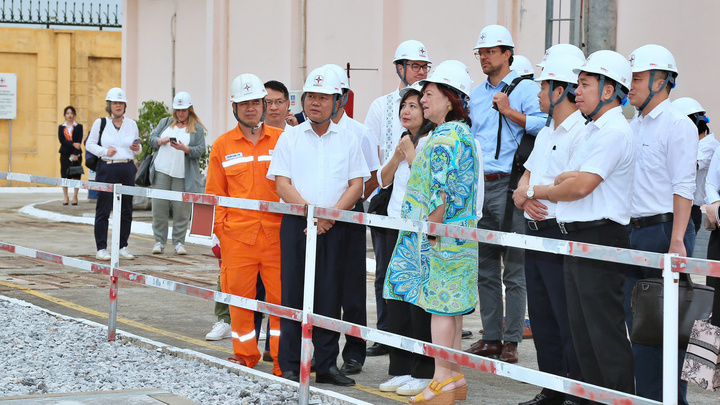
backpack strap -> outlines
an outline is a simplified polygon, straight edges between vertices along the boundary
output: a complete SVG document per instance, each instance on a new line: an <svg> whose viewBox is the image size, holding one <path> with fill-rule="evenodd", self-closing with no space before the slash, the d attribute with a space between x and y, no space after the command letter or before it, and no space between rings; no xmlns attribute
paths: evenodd
<svg viewBox="0 0 720 405"><path fill-rule="evenodd" d="M100 126L98 142L99 147L100 146L102 146L101 139L102 139L102 135L106 126L107 120L107 118L102 118Z"/></svg>

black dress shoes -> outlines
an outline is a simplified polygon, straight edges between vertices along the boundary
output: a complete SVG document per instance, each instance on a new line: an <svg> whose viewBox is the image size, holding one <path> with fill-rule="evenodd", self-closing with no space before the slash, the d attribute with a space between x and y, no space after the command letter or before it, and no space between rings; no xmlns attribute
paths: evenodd
<svg viewBox="0 0 720 405"><path fill-rule="evenodd" d="M296 382L299 382L299 373L298 373L294 371L287 371L282 373L282 378L288 379L288 380Z"/></svg>
<svg viewBox="0 0 720 405"><path fill-rule="evenodd" d="M363 365L356 360L352 359L348 359L343 365L340 370L341 374L350 375L359 374L362 370Z"/></svg>
<svg viewBox="0 0 720 405"><path fill-rule="evenodd" d="M528 401L519 403L518 405L563 405L563 399L549 398L545 394L541 393L536 395L533 399Z"/></svg>
<svg viewBox="0 0 720 405"><path fill-rule="evenodd" d="M389 348L385 345L378 343L374 343L374 344L366 349L366 356L374 357L375 356L380 356L388 354L389 350Z"/></svg>
<svg viewBox="0 0 720 405"><path fill-rule="evenodd" d="M350 386L355 385L355 380L345 376L340 372L336 366L331 366L327 373L321 374L316 374L316 382L321 383L332 384L338 386Z"/></svg>

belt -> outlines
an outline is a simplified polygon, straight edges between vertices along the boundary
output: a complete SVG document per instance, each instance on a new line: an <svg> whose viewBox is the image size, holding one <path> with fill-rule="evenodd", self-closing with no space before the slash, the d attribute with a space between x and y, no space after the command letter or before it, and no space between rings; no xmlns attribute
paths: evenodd
<svg viewBox="0 0 720 405"><path fill-rule="evenodd" d="M652 216L636 218L630 218L630 225L634 228L639 228L669 222L673 220L673 213L664 213Z"/></svg>
<svg viewBox="0 0 720 405"><path fill-rule="evenodd" d="M615 223L614 221L607 219L602 219L600 220L591 221L583 222L578 222L558 223L561 233L566 234L572 233L597 227L613 223Z"/></svg>
<svg viewBox="0 0 720 405"><path fill-rule="evenodd" d="M130 159L110 160L107 160L103 159L103 161L107 164L112 164L127 163L133 161Z"/></svg>
<svg viewBox="0 0 720 405"><path fill-rule="evenodd" d="M555 218L550 219L539 221L527 220L527 225L529 229L535 231L539 231L551 227L559 226Z"/></svg>
<svg viewBox="0 0 720 405"><path fill-rule="evenodd" d="M487 181L493 181L501 179L507 177L511 175L510 173L493 173L491 174L484 174L484 180Z"/></svg>

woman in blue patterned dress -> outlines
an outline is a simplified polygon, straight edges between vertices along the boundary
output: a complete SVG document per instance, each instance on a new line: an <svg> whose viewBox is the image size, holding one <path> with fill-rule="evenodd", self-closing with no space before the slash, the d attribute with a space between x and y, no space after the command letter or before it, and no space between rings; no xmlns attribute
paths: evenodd
<svg viewBox="0 0 720 405"><path fill-rule="evenodd" d="M472 82L464 64L457 61L445 61L436 67L427 80L422 81L423 89L422 105L424 117L438 125L423 149L413 162L409 181L401 212L403 218L475 228L476 223L478 174L480 169L480 160L471 131L467 103ZM462 316L474 310L477 302L477 242L401 231L390 263L384 291L385 298L405 301L419 306L432 315L431 326L433 343L461 351ZM410 399L410 403L453 404L455 400L464 400L467 393L467 386L459 365L436 358L433 380L422 393Z"/></svg>

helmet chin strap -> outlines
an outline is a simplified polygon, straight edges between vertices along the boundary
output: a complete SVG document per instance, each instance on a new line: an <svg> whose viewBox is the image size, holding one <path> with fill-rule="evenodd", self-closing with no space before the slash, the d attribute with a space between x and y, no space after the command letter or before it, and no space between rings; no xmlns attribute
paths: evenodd
<svg viewBox="0 0 720 405"><path fill-rule="evenodd" d="M410 86L405 77L407 73L407 60L403 60L402 63L404 74L405 75L401 75L399 67L400 63L396 64L396 73L400 78L404 84L406 86Z"/></svg>
<svg viewBox="0 0 720 405"><path fill-rule="evenodd" d="M264 103L263 104L263 113L261 117L261 119L257 126L251 126L242 121L237 114L236 109L237 108L233 107L233 114L238 123L243 126L251 129L251 134L255 134L254 130L259 129L262 125L265 119L267 109Z"/></svg>
<svg viewBox="0 0 720 405"><path fill-rule="evenodd" d="M615 87L615 91L613 95L606 101L602 101L602 94L605 82L605 75L600 75L599 82L599 88L598 92L600 101L594 110L589 114L585 115L583 114L586 118L586 124L593 120L594 118L603 106L612 102L617 97L621 99L621 105L624 101L626 94L622 90L621 84L616 83Z"/></svg>
<svg viewBox="0 0 720 405"><path fill-rule="evenodd" d="M552 96L554 80L549 80L549 89L548 94L550 102L550 106L545 126L549 127L552 120L553 110L554 112L554 107L558 104L562 102L569 93L572 88L574 92L575 86L570 83L566 83L565 89L563 93L560 97L557 102L552 102Z"/></svg>
<svg viewBox="0 0 720 405"><path fill-rule="evenodd" d="M653 91L653 86L656 70L654 69L650 71L650 77L648 86L650 93L641 106L637 108L640 113L644 112L643 111L654 96L656 94L661 91L670 83L671 87L674 87L675 79L672 75L672 72L667 71L667 76L658 91Z"/></svg>
<svg viewBox="0 0 720 405"><path fill-rule="evenodd" d="M341 111L342 107L336 109L336 102L341 99L342 95L334 94L333 97L333 106L332 111L330 117L320 122L316 122L309 118L304 109L305 105L305 92L301 97L301 101L303 108L303 113L312 124L316 126L322 125L328 122L334 118Z"/></svg>

